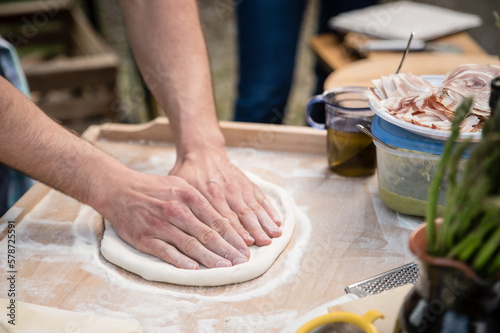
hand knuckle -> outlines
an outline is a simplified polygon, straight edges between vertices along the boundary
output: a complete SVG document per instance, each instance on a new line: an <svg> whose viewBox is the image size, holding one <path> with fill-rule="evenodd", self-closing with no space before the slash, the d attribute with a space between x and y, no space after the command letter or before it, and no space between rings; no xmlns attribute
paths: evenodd
<svg viewBox="0 0 500 333"><path fill-rule="evenodd" d="M219 186L213 185L215 186L209 186L207 190L208 193L212 198L217 199L219 200L223 198L223 194L221 189Z"/></svg>
<svg viewBox="0 0 500 333"><path fill-rule="evenodd" d="M158 251L158 257L163 260L167 262L171 262L172 260L171 248L168 244L164 244L164 245L159 246Z"/></svg>
<svg viewBox="0 0 500 333"><path fill-rule="evenodd" d="M217 239L218 235L218 234L215 230L211 229L208 230L203 232L200 237L200 240L202 244L208 244L212 243Z"/></svg>
<svg viewBox="0 0 500 333"><path fill-rule="evenodd" d="M148 220L148 223L150 230L157 230L164 226L164 223L162 219L155 217L153 217Z"/></svg>
<svg viewBox="0 0 500 333"><path fill-rule="evenodd" d="M175 202L168 202L163 204L163 214L166 216L174 218L180 218L184 215L184 211L183 207L179 204Z"/></svg>
<svg viewBox="0 0 500 333"><path fill-rule="evenodd" d="M249 208L248 207L244 207L238 210L238 216L243 217L241 218L247 217L253 215L253 211Z"/></svg>
<svg viewBox="0 0 500 333"><path fill-rule="evenodd" d="M168 263L169 263L179 268L181 264L181 260L177 259L175 253L177 251L173 246L166 244L161 246L160 246L158 250L159 251L157 257Z"/></svg>
<svg viewBox="0 0 500 333"><path fill-rule="evenodd" d="M256 202L257 203L252 204L250 207L250 209L254 212L260 211L261 210L261 206L260 204Z"/></svg>
<svg viewBox="0 0 500 333"><path fill-rule="evenodd" d="M230 193L236 193L239 189L239 188L235 183L229 182L224 186L226 187L226 191Z"/></svg>
<svg viewBox="0 0 500 333"><path fill-rule="evenodd" d="M188 254L193 252L197 246L198 241L193 237L189 236L182 242L181 248L180 248L183 253Z"/></svg>
<svg viewBox="0 0 500 333"><path fill-rule="evenodd" d="M181 192L181 196L182 200L188 204L198 204L200 200L200 198L196 192L192 190L186 190Z"/></svg>
<svg viewBox="0 0 500 333"><path fill-rule="evenodd" d="M238 221L238 219L239 219L237 214L236 213L232 211L228 211L228 212L223 214L223 216L227 218L228 219L230 220L228 221Z"/></svg>
<svg viewBox="0 0 500 333"><path fill-rule="evenodd" d="M258 194L255 195L255 198L258 203L263 206L267 204L268 204L269 200L265 195L261 193L260 195Z"/></svg>
<svg viewBox="0 0 500 333"><path fill-rule="evenodd" d="M137 249L141 251L146 251L150 242L150 237L145 235L146 234L140 233L141 234L135 233L137 234L133 234L129 242L129 243Z"/></svg>
<svg viewBox="0 0 500 333"><path fill-rule="evenodd" d="M213 230L220 234L224 234L228 229L228 222L224 219L217 219L213 221L212 226Z"/></svg>

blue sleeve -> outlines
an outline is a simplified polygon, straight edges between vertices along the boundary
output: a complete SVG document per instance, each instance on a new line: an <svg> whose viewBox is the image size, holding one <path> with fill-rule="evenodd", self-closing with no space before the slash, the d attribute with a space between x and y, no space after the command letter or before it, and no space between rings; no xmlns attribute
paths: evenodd
<svg viewBox="0 0 500 333"><path fill-rule="evenodd" d="M25 76L20 64L19 58L16 51L13 46L0 36L0 75L5 78L15 86L28 97L30 97L29 87Z"/></svg>

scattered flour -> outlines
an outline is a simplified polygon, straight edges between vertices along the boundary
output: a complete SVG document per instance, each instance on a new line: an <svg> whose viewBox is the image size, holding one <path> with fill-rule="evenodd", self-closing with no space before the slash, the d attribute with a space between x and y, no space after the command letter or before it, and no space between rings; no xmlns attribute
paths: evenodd
<svg viewBox="0 0 500 333"><path fill-rule="evenodd" d="M95 219L100 217L97 212L87 206L82 206L82 210L78 217L75 221L73 231L75 238L73 246L73 252L81 256L85 257L92 262L92 266L99 268L106 276L110 280L124 288L130 289L134 289L143 293L149 293L157 295L163 295L171 297L198 300L232 302L238 302L249 299L266 295L274 289L281 285L291 277L297 273L303 253L309 241L311 232L311 228L309 219L299 207L298 211L297 226L299 233L295 240L295 244L291 250L287 251L284 266L289 268L282 271L272 280L252 290L242 292L238 294L233 292L226 295L209 296L193 293L184 293L171 290L161 289L151 285L130 281L114 270L105 265L99 255L99 250L95 239L90 241L86 233L81 234L78 230L85 230L85 226Z"/></svg>
<svg viewBox="0 0 500 333"><path fill-rule="evenodd" d="M221 292L212 293L206 288L195 289L161 288L149 281L127 279L101 258L98 246L100 240L96 236L96 230L102 230L102 219L90 206L78 205L76 218L65 221L51 221L50 215L64 215L62 211L66 205L73 207L75 203L70 197L57 199L64 204L53 205L54 197L62 194L51 191L24 219L19 234L37 225L46 224L61 231L67 228L72 242L57 242L51 245L34 241L26 232L25 240L19 244L19 253L33 253L34 248L43 255L36 259L56 264L76 260L82 263L84 273L96 276L96 280L104 279L115 287L97 291L92 303L70 300L68 304L76 311L103 316L139 320L144 332L184 332L188 331L211 332L263 332L284 327L300 315L295 309L268 310L263 304L272 297L276 297L276 304L292 290L282 290L278 288L294 279L308 279L319 263L311 260L327 251L335 255L329 260L342 260L343 251L348 251L341 246L350 243L344 239L336 238L315 249L310 242L313 230L308 215L315 216L315 223L333 218L309 211L309 207L299 206L294 245L281 255L275 264L287 268L275 271L275 275L265 274L255 283L249 282L227 287ZM298 200L304 195L331 195L344 189L340 186L333 187L331 182L324 181L336 177L328 172L325 159L321 156L305 159L288 153L277 159L276 152L261 151L257 152L248 148L230 148L228 152L232 160L238 161L238 165L251 167L249 171L259 174L264 173L276 184L282 186ZM154 174L167 174L175 162L175 155L172 145L150 145L153 152L146 160L134 149L114 153L126 164L137 170ZM370 195L380 226L378 231L387 240L387 244L380 244L390 252L396 252L398 242L407 242L405 234L399 235L391 230L399 228L413 228L412 222L396 217L381 203L375 188L370 186ZM21 292L44 297L47 292L46 281L36 281L25 279ZM340 229L328 230L332 236L339 235L357 237L363 232L363 222L361 218L355 228L349 234ZM64 277L55 277L50 286L66 287L73 282ZM246 312L237 309L238 302L256 300L248 303L253 307ZM181 321L188 316L195 317L200 313L200 320L192 326ZM339 279L350 273L346 267L346 271L332 271ZM217 317L221 309L230 314L225 320ZM305 250L314 252L309 261L304 259ZM12 211L13 218L23 213L18 211ZM335 228L352 226L338 223ZM359 238L371 246L370 239ZM336 240L334 253L329 248ZM304 188L306 180L312 187ZM294 284L291 289L301 287ZM108 148L114 149L111 142Z"/></svg>

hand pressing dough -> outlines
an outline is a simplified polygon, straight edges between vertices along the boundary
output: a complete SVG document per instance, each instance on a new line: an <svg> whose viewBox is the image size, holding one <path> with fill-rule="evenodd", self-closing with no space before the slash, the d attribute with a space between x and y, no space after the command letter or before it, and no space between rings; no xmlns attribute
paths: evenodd
<svg viewBox="0 0 500 333"><path fill-rule="evenodd" d="M153 256L140 252L121 239L108 221L104 221L106 227L101 246L101 252L106 259L115 264L148 280L193 286L217 286L242 282L256 278L268 270L288 244L293 234L297 214L295 204L289 195L279 187L254 176L248 176L257 184L266 195L280 215L282 222L282 236L273 239L270 245L262 247L254 246L250 247L251 256L248 262L230 267L216 268L209 269L201 265L199 270L192 270L180 269Z"/></svg>

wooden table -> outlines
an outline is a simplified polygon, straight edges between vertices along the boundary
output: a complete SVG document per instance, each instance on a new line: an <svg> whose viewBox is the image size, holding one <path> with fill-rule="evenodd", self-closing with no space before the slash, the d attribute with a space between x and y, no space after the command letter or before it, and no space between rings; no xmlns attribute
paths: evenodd
<svg viewBox="0 0 500 333"><path fill-rule="evenodd" d="M315 35L310 41L311 47L318 56L332 71L324 83L325 90L343 86L372 86L372 80L394 73L397 69L402 57L402 52L368 52L363 59L354 54L332 34ZM401 72L411 72L417 75L442 75L460 65L470 63L493 64L500 65L499 57L488 55L465 31L435 39L432 43L442 43L461 48L462 52L430 52L424 51L410 52L405 59Z"/></svg>
<svg viewBox="0 0 500 333"><path fill-rule="evenodd" d="M333 72L328 76L324 84L324 89L326 90L342 86L373 86L372 80L380 78L381 76L388 75L395 73L401 59L401 55L394 54L383 57L372 58L360 60ZM458 55L453 54L409 53L405 60L400 72L410 72L416 75L443 75L457 66L464 64L493 64L500 65L500 60L495 56L483 54Z"/></svg>
<svg viewBox="0 0 500 333"><path fill-rule="evenodd" d="M0 219L4 247L7 221L15 221L16 239L17 300L67 310L138 321L145 332L278 332L312 309L344 295L346 286L414 260L407 247L408 234L420 221L402 216L385 207L378 196L376 176L365 178L346 178L330 172L327 166L325 132L303 127L220 122L227 141L229 157L240 167L282 187L292 196L302 213L291 242L272 267L262 276L244 283L219 287L190 287L147 281L108 262L100 255L99 246L103 231L103 219L90 208L42 184L37 184ZM132 168L150 173L166 174L176 160L171 130L166 119L160 118L153 123L144 125L107 124L88 128L85 136ZM7 289L6 258L1 258L2 266L0 277L3 292Z"/></svg>
<svg viewBox="0 0 500 333"><path fill-rule="evenodd" d="M358 54L342 43L338 39L334 34L327 33L313 36L310 40L310 46L315 53L330 70L338 70L361 59ZM461 54L465 55L480 54L487 54L466 32L457 33L449 35L436 39L430 42L448 44L462 49ZM375 52L368 52L362 59L386 58L385 57L396 55L401 59L402 52ZM439 52L413 52L410 54L419 53L434 54ZM454 54L447 52L441 52L445 54Z"/></svg>

